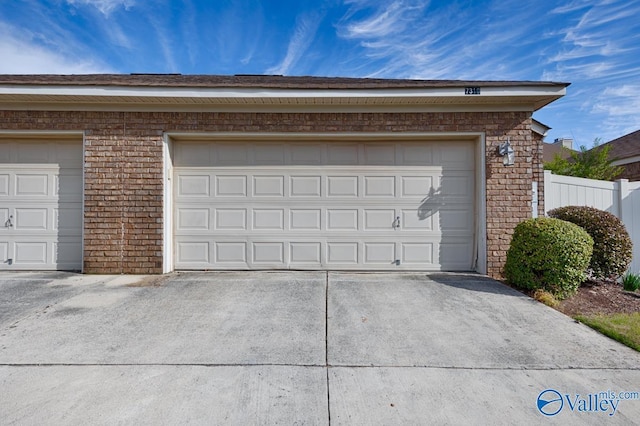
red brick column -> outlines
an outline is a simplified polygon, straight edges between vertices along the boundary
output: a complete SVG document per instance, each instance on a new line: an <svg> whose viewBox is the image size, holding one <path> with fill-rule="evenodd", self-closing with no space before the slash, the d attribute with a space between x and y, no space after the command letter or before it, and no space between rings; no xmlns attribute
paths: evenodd
<svg viewBox="0 0 640 426"><path fill-rule="evenodd" d="M532 181L538 181L538 190L543 187L543 178L540 149L540 142L532 137L530 115L526 113L495 113L492 122L497 125L496 130L487 132L486 141L486 151L487 245L487 275L497 278L502 278L507 253L515 226L522 221L532 217ZM515 152L515 163L512 167L503 165L503 158L497 154L497 146L508 138Z"/></svg>
<svg viewBox="0 0 640 426"><path fill-rule="evenodd" d="M163 147L161 132L127 130L124 124L121 129L98 129L85 133L85 144L84 271L88 273L122 273L145 274L162 272L163 246Z"/></svg>

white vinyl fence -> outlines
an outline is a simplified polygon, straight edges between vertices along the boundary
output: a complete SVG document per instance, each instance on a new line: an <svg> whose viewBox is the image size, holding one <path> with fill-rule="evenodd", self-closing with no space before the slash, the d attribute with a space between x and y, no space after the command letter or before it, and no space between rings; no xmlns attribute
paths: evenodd
<svg viewBox="0 0 640 426"><path fill-rule="evenodd" d="M612 182L556 175L549 171L545 171L544 189L545 207L546 212L556 208L570 205L589 206L610 212L622 220L633 242L633 260L629 270L636 273L640 273L640 182L629 182L625 179Z"/></svg>

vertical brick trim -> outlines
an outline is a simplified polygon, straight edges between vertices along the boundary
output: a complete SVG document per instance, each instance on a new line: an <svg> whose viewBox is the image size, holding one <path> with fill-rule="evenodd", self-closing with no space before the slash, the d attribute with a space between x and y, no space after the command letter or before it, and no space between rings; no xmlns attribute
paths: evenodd
<svg viewBox="0 0 640 426"><path fill-rule="evenodd" d="M124 151L122 181L124 206L123 217L124 238L122 268L123 273L141 274L146 273L162 273L163 245L163 145L162 136L136 135L129 134L124 142Z"/></svg>
<svg viewBox="0 0 640 426"><path fill-rule="evenodd" d="M538 152L534 159L534 165L537 164L537 167L534 166L534 178L538 183L538 216L543 217L546 213L544 199L544 160L543 151L544 153L543 137L532 131L532 135L534 144L534 152Z"/></svg>
<svg viewBox="0 0 640 426"><path fill-rule="evenodd" d="M84 272L89 273L162 273L162 197L163 193L162 156L162 137L160 131L141 131L134 126L127 127L128 114L115 112L103 127L87 131L85 135L85 153Z"/></svg>
<svg viewBox="0 0 640 426"><path fill-rule="evenodd" d="M121 273L122 269L121 263L124 240L122 229L123 208L121 164L122 152L118 142L122 139L122 135L111 135L91 133L85 135L85 176L84 231L84 271L88 273Z"/></svg>
<svg viewBox="0 0 640 426"><path fill-rule="evenodd" d="M537 180L539 189L543 187L539 141L533 140L530 113L498 113L494 119L499 123L495 131L487 132L486 143L487 156L486 161L487 179L486 183L487 203L487 241L488 275L497 278L502 278L507 253L515 225L532 216L531 182ZM497 146L508 138L515 151L515 166L503 166L502 157L497 154Z"/></svg>

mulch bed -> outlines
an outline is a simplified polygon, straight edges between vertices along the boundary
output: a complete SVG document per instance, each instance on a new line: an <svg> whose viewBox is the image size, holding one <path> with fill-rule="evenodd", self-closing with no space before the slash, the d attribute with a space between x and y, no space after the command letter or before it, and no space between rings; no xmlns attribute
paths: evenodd
<svg viewBox="0 0 640 426"><path fill-rule="evenodd" d="M588 282L580 287L576 294L565 300L560 303L558 310L570 316L581 315L607 314L640 312L640 292L631 293L623 290L622 286L616 283L596 282Z"/></svg>

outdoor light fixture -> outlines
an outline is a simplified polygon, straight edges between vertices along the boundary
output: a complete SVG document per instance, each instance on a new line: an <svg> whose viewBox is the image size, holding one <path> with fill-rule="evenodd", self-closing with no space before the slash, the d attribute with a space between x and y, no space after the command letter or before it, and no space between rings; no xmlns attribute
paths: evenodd
<svg viewBox="0 0 640 426"><path fill-rule="evenodd" d="M498 154L503 156L503 164L506 166L510 166L514 165L515 161L515 154L513 149L510 144L510 140L508 137L506 142L501 143L498 147Z"/></svg>

